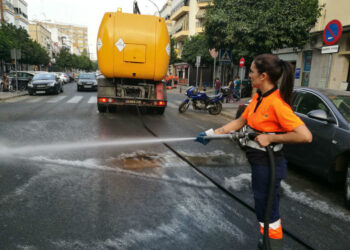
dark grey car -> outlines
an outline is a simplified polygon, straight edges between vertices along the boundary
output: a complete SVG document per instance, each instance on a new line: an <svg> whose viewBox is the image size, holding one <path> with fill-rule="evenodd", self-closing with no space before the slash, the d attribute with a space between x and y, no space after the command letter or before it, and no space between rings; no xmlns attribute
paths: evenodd
<svg viewBox="0 0 350 250"><path fill-rule="evenodd" d="M327 89L296 88L293 93L293 98L292 107L294 111L305 123L312 133L313 137L312 143L304 144L286 144L284 147L284 152L287 160L292 163L313 173L320 176L332 183L345 182L345 203L350 208L350 92ZM236 116L240 116L247 105L239 106Z"/></svg>
<svg viewBox="0 0 350 250"><path fill-rule="evenodd" d="M96 78L95 73L81 73L79 76L77 83L77 91L86 90L97 90L97 82Z"/></svg>
<svg viewBox="0 0 350 250"><path fill-rule="evenodd" d="M63 91L63 84L54 73L41 73L34 76L31 82L28 83L28 91L29 95L38 94L47 94L49 93L58 94Z"/></svg>

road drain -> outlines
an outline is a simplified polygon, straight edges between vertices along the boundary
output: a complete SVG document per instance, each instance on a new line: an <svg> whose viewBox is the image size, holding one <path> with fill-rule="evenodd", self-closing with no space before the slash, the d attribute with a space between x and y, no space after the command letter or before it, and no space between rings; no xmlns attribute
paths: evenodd
<svg viewBox="0 0 350 250"><path fill-rule="evenodd" d="M134 170L150 168L159 168L162 166L160 162L148 156L143 155L139 155L135 157L128 157L123 159L123 169Z"/></svg>

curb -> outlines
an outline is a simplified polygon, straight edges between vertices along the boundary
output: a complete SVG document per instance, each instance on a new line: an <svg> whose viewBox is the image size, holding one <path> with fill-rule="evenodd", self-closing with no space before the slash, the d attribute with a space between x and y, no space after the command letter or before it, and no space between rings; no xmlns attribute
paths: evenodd
<svg viewBox="0 0 350 250"><path fill-rule="evenodd" d="M16 97L28 95L28 93L26 92L22 93L24 92L20 93L16 93L12 94L10 93L6 93L6 95L4 95L0 94L0 101L8 100Z"/></svg>

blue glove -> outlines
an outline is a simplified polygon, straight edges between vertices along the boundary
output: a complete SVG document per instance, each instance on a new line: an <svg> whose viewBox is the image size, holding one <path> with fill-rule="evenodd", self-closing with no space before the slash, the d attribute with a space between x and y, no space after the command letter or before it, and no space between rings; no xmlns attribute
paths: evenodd
<svg viewBox="0 0 350 250"><path fill-rule="evenodd" d="M204 132L200 132L197 136L195 140L196 141L202 143L204 145L208 144L210 141L210 139L206 139L203 137L207 136L211 136L215 135L215 133L213 129L210 129Z"/></svg>
<svg viewBox="0 0 350 250"><path fill-rule="evenodd" d="M209 139L205 139L204 137L208 135L204 132L200 132L197 136L195 140L196 141L202 143L204 145L208 144L210 141Z"/></svg>

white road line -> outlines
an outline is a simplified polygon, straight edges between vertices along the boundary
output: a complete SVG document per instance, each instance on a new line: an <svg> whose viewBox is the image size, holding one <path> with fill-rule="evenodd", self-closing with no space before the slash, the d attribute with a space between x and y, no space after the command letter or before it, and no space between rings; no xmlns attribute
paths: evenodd
<svg viewBox="0 0 350 250"><path fill-rule="evenodd" d="M88 102L89 103L97 103L97 97L95 96L91 96Z"/></svg>
<svg viewBox="0 0 350 250"><path fill-rule="evenodd" d="M80 102L83 97L84 96L74 96L74 97L67 101L67 103L76 103Z"/></svg>
<svg viewBox="0 0 350 250"><path fill-rule="evenodd" d="M43 98L41 97L31 97L33 98L26 101L28 103L37 103L43 100ZM46 99L48 98L44 98L44 100Z"/></svg>
<svg viewBox="0 0 350 250"><path fill-rule="evenodd" d="M167 105L172 108L178 108L178 105L177 105L173 103L168 102Z"/></svg>
<svg viewBox="0 0 350 250"><path fill-rule="evenodd" d="M21 96L23 97L18 97L4 101L7 103L16 103L22 101L24 101L30 97L28 96Z"/></svg>
<svg viewBox="0 0 350 250"><path fill-rule="evenodd" d="M47 103L56 103L62 100L68 96L58 96L54 98L48 100Z"/></svg>

